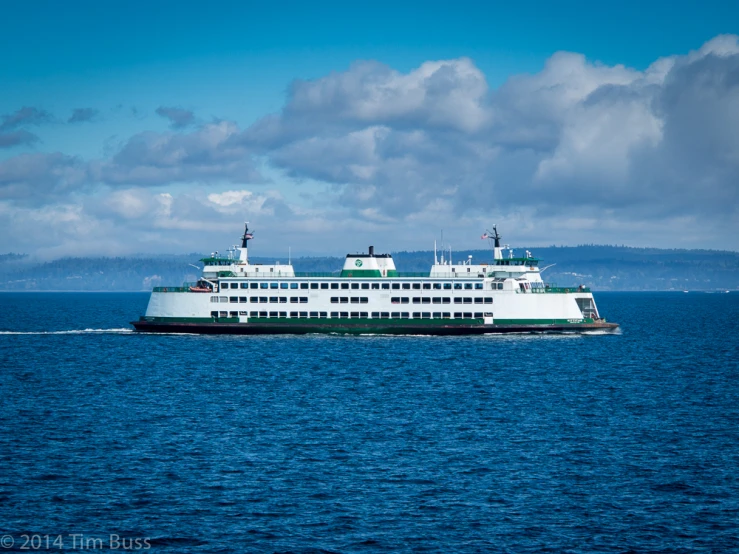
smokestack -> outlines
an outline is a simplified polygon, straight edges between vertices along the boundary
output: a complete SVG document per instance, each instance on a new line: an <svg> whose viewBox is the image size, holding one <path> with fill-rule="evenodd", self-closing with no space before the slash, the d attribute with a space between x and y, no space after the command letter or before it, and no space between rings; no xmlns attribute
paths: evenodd
<svg viewBox="0 0 739 554"><path fill-rule="evenodd" d="M370 256L374 256L374 246L369 246L369 254Z"/></svg>

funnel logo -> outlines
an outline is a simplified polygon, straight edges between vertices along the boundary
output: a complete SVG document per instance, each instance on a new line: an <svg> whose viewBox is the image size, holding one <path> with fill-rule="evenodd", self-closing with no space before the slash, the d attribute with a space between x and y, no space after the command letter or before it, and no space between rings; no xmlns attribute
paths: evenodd
<svg viewBox="0 0 739 554"><path fill-rule="evenodd" d="M363 262L359 259L358 258L355 262L355 266L357 267L361 267L363 264Z"/></svg>

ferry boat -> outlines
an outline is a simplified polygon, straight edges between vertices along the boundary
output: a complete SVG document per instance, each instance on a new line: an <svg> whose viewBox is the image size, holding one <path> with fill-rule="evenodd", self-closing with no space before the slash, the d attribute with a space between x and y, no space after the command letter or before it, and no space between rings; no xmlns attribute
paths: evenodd
<svg viewBox="0 0 739 554"><path fill-rule="evenodd" d="M151 294L146 314L132 324L138 332L228 334L296 334L319 333L457 335L521 332L578 332L598 330L613 331L619 326L601 317L590 289L582 285L574 288L552 286L542 281L540 260L527 251L518 257L507 245L503 246L496 226L482 237L493 242L493 259L488 263L473 264L471 258L455 263L434 249L434 262L429 273L398 273L390 254L377 254L371 245L366 253L348 254L340 273L296 273L291 264L251 264L248 258L248 243L255 237L246 224L240 247L234 246L225 257L214 253L201 261L204 265L200 279L195 283L177 287L156 287Z"/></svg>

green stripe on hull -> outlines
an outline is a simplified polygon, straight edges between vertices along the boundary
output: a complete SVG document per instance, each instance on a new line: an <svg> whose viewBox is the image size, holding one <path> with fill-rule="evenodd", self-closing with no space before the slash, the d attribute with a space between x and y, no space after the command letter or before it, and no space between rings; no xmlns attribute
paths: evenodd
<svg viewBox="0 0 739 554"><path fill-rule="evenodd" d="M362 270L358 269L356 270L342 270L340 276L340 277L345 278L381 278L382 276L380 270Z"/></svg>
<svg viewBox="0 0 739 554"><path fill-rule="evenodd" d="M480 318L421 319L377 318L281 318L249 317L247 322L256 324L287 325L293 325L298 323L302 325L337 325L346 326L376 324L380 323L385 326L451 325L484 325L484 320ZM593 319L572 320L568 319L494 319L493 325L559 325L590 324L595 323ZM239 323L239 317L225 317L221 318L205 317L165 317L143 316L140 320L157 323Z"/></svg>

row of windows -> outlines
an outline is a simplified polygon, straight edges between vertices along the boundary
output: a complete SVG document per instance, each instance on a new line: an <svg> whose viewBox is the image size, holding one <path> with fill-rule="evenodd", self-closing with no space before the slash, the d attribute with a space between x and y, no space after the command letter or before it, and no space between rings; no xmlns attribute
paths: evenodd
<svg viewBox="0 0 739 554"><path fill-rule="evenodd" d="M210 301L214 303L247 303L247 301L251 303L308 303L308 297L234 297L236 296L228 297L222 296L224 297L211 296Z"/></svg>
<svg viewBox="0 0 739 554"><path fill-rule="evenodd" d="M211 303L287 303L308 303L308 297L235 297L237 296L225 297L210 296ZM447 297L391 297L391 303L396 304L407 304L411 303L418 304L451 304L451 298ZM493 304L493 298L491 297L454 297L454 304ZM368 303L368 297L330 297L330 303Z"/></svg>
<svg viewBox="0 0 739 554"><path fill-rule="evenodd" d="M221 282L222 289L279 289L326 290L330 289L359 290L450 290L464 290L483 289L483 283L354 283L342 282L326 283L286 282L279 283L255 282L230 282Z"/></svg>
<svg viewBox="0 0 739 554"><path fill-rule="evenodd" d="M493 313L474 312L476 313L460 312L451 313L447 312L371 312L371 318L377 319L451 319L453 314L454 319L477 319L485 317L492 317ZM217 318L247 316L254 318L265 318L269 317L280 318L288 318L288 312L280 311L212 311L211 316ZM289 313L289 318L329 318L329 313L323 311L299 312L293 311ZM331 318L368 318L370 314L366 312L330 312Z"/></svg>
<svg viewBox="0 0 739 554"><path fill-rule="evenodd" d="M447 297L415 297L411 298L407 297L391 297L391 303L398 304L407 304L411 302L415 304L451 304L451 298ZM454 297L454 304L493 304L493 297L479 297L475 298L469 297Z"/></svg>

